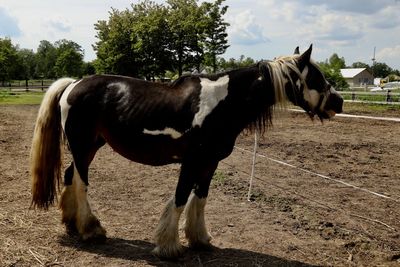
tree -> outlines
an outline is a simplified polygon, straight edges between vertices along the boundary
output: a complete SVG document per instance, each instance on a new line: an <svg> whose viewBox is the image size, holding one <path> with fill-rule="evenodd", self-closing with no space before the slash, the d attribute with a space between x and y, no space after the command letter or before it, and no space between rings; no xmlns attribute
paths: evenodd
<svg viewBox="0 0 400 267"><path fill-rule="evenodd" d="M167 4L169 5L169 12L167 20L171 34L171 38L169 47L174 54L173 63L175 68L178 72L179 76L183 73L183 68L190 69L194 67L198 69L204 57L204 52L200 42L204 31L201 25L203 17L202 11L197 4L197 0L167 0Z"/></svg>
<svg viewBox="0 0 400 267"><path fill-rule="evenodd" d="M200 69L201 64L205 62L206 53L215 68L216 62L216 56L224 52L226 48L226 24L221 17L226 11L227 7L221 7L223 0L219 0L215 3L198 5L197 0L167 0L165 4L157 4L149 0L144 0L123 11L112 9L108 21L98 21L95 25L99 41L93 46L97 54L95 64L97 72L105 72L133 76L138 76L151 79L157 76L163 76L168 71L176 71L181 75L184 70Z"/></svg>
<svg viewBox="0 0 400 267"><path fill-rule="evenodd" d="M340 69L344 68L346 67L344 57L340 58L335 52L329 59L329 61L327 60L323 62L318 63L328 82L337 89L345 90L349 88L349 85L341 74Z"/></svg>
<svg viewBox="0 0 400 267"><path fill-rule="evenodd" d="M84 54L83 50L79 44L69 40L63 39L56 42L55 44L57 55L56 61L54 66L56 75L58 77L66 76L73 77L81 77L82 75L83 60Z"/></svg>
<svg viewBox="0 0 400 267"><path fill-rule="evenodd" d="M379 77L383 78L388 76L388 75L392 73L393 70L386 64L384 63L376 62L372 67L373 72L374 76L375 77Z"/></svg>
<svg viewBox="0 0 400 267"><path fill-rule="evenodd" d="M36 69L35 71L38 76L39 77L54 78L57 76L56 75L54 67L56 63L57 57L57 52L56 48L53 44L46 40L41 40L36 53L37 61Z"/></svg>
<svg viewBox="0 0 400 267"><path fill-rule="evenodd" d="M341 59L335 52L329 59L329 63L330 67L336 70L340 70L341 69L346 68L345 60L342 56Z"/></svg>
<svg viewBox="0 0 400 267"><path fill-rule="evenodd" d="M368 64L361 62L355 62L350 66L353 68L364 68L371 69L371 68Z"/></svg>
<svg viewBox="0 0 400 267"><path fill-rule="evenodd" d="M35 72L37 63L36 60L36 56L33 50L27 49L20 49L17 51L18 61L16 64L19 70L15 78L18 79L22 79L26 81L27 84L27 80L35 78L36 74Z"/></svg>
<svg viewBox="0 0 400 267"><path fill-rule="evenodd" d="M16 72L17 72L17 68L15 63L18 62L17 48L18 47L13 45L10 39L6 38L4 39L0 38L0 80L4 86L4 82L8 81L14 77Z"/></svg>
<svg viewBox="0 0 400 267"><path fill-rule="evenodd" d="M226 30L230 23L224 22L223 15L227 12L228 6L221 6L225 0L218 0L213 3L205 2L204 1L201 7L204 13L204 41L204 45L206 65L211 66L214 72L218 71L217 70L217 56L225 53L226 49L229 47L227 39L227 34Z"/></svg>
<svg viewBox="0 0 400 267"><path fill-rule="evenodd" d="M139 70L139 75L145 77L149 80L157 76L163 76L167 70L172 68L171 62L173 58L173 55L169 48L171 38L168 23L166 19L169 11L163 6L147 0L135 5L132 5L134 20L135 22L132 26L132 33L136 42L133 44L133 48L138 56L138 63L142 66Z"/></svg>
<svg viewBox="0 0 400 267"><path fill-rule="evenodd" d="M230 58L227 62L224 58L220 58L218 64L221 68L223 70L229 70L243 67L247 67L255 64L255 60L249 57L245 58L244 54L243 56L242 54L238 59Z"/></svg>
<svg viewBox="0 0 400 267"><path fill-rule="evenodd" d="M96 71L100 73L107 73L125 75L135 77L137 77L139 72L138 59L137 61L138 56L133 48L136 41L136 36L130 32L132 32L132 26L135 22L129 10L122 11L122 12L115 9L111 9L110 16L108 21L101 20L94 25L97 32L96 36L99 40L93 47L97 54L97 59L95 62Z"/></svg>

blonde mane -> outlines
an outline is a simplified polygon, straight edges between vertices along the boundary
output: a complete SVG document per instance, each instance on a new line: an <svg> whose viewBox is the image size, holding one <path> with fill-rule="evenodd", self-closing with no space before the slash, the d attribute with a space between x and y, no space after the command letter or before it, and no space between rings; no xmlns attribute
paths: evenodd
<svg viewBox="0 0 400 267"><path fill-rule="evenodd" d="M285 85L288 81L292 86L292 88L296 88L295 81L292 80L290 73L290 71L296 73L299 78L300 82L303 86L306 86L305 79L299 69L297 65L297 60L299 57L299 55L295 55L291 56L287 56L279 57L271 61L267 62L269 68L268 68L271 79L275 92L275 105L281 108L285 108L287 104L288 99L286 95L285 89Z"/></svg>

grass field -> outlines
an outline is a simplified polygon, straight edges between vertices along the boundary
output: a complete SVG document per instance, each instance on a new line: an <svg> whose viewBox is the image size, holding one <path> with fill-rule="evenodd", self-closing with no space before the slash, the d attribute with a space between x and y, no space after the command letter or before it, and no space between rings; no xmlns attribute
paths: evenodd
<svg viewBox="0 0 400 267"><path fill-rule="evenodd" d="M0 104L40 104L44 94L43 92L11 92L8 90L0 90Z"/></svg>

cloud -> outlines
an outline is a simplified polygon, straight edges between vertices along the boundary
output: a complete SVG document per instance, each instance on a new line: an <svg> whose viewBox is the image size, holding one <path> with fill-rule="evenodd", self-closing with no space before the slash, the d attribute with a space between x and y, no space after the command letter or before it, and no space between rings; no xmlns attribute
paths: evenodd
<svg viewBox="0 0 400 267"><path fill-rule="evenodd" d="M371 20L370 25L371 27L381 29L392 29L398 27L400 24L400 5L399 5L395 7L387 7L383 9Z"/></svg>
<svg viewBox="0 0 400 267"><path fill-rule="evenodd" d="M22 33L18 25L18 21L14 17L10 16L6 10L4 8L0 7L0 38L1 36L14 37L19 37Z"/></svg>
<svg viewBox="0 0 400 267"><path fill-rule="evenodd" d="M355 0L351 1L347 0L336 0L332 1L318 0L299 0L301 1L293 0L289 0L291 1L301 3L301 5L306 7L313 6L325 6L327 10L345 12L359 14L365 14L369 15L378 13L382 9L386 7L392 7L398 5L397 0Z"/></svg>
<svg viewBox="0 0 400 267"><path fill-rule="evenodd" d="M45 22L46 26L50 27L53 31L58 32L66 33L71 31L71 26L67 20L61 17L52 17L54 18L47 19Z"/></svg>
<svg viewBox="0 0 400 267"><path fill-rule="evenodd" d="M400 45L395 45L397 46L390 47L386 47L378 51L378 52L376 55L377 60L381 62L399 62L400 60Z"/></svg>
<svg viewBox="0 0 400 267"><path fill-rule="evenodd" d="M227 19L231 26L228 29L228 35L230 40L233 44L246 45L254 45L268 42L269 40L263 32L263 27L259 24L255 22L255 17L250 10L246 10L239 13L234 16Z"/></svg>

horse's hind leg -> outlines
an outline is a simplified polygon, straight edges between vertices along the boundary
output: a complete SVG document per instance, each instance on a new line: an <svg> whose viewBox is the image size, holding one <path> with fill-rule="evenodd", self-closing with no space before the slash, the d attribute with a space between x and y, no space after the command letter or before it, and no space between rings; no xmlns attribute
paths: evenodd
<svg viewBox="0 0 400 267"><path fill-rule="evenodd" d="M83 240L96 239L100 240L105 238L106 232L104 228L101 225L99 221L93 214L87 199L88 166L93 158L95 153L100 145L97 147L92 147L89 153L83 154L82 151L71 150L75 162L65 171L65 185L61 194L60 207L62 211L62 221L66 226L67 232L77 232Z"/></svg>
<svg viewBox="0 0 400 267"><path fill-rule="evenodd" d="M211 236L206 229L204 212L211 180L218 163L213 163L215 164L211 164L201 172L201 175L197 178L195 186L194 194L192 194L188 202L186 209L185 215L186 219L184 228L186 237L189 242L189 246L193 248L209 248L210 246Z"/></svg>

